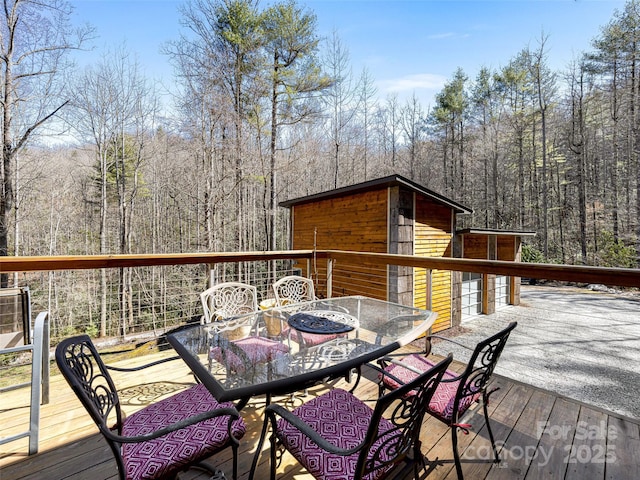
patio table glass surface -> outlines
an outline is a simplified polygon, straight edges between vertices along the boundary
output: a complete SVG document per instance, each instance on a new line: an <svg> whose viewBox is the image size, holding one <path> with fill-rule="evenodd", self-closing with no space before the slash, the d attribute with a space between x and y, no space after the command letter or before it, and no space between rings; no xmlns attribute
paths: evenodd
<svg viewBox="0 0 640 480"><path fill-rule="evenodd" d="M197 325L167 334L168 341L185 361L196 376L219 401L246 400L257 395L280 395L294 392L326 380L344 376L365 363L385 355L421 336L431 327L437 315L430 311L360 296L325 299L282 306L237 317L225 322ZM249 357L246 350L257 347L275 347L258 359ZM301 334L289 325L297 325L301 331L313 334L317 341L309 345L301 340ZM275 334L273 328L267 329L267 322L279 321L280 328Z"/></svg>

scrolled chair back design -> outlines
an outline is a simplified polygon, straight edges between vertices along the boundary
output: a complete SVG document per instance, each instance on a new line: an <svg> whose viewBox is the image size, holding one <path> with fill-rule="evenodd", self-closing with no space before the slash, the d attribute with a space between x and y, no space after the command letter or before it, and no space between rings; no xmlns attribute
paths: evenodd
<svg viewBox="0 0 640 480"><path fill-rule="evenodd" d="M273 284L274 292L276 299L281 306L285 303L298 303L306 301L310 301L315 299L315 291L312 280L304 277L296 276L287 276L279 280Z"/></svg>
<svg viewBox="0 0 640 480"><path fill-rule="evenodd" d="M233 290L222 290L215 292L210 301L215 310L216 315L224 313L225 316L229 316L253 312L252 296L248 291L239 289Z"/></svg>
<svg viewBox="0 0 640 480"><path fill-rule="evenodd" d="M384 440L374 448L362 471L363 476L369 473L384 469L396 463L399 456L409 453L418 441L418 436L420 432L419 426L423 419L433 393L441 377L433 377L418 388L414 389L415 395L404 395L399 398L395 395L389 398L396 404L388 418L395 428L379 433ZM389 409L389 403L384 402L383 404Z"/></svg>
<svg viewBox="0 0 640 480"><path fill-rule="evenodd" d="M200 294L204 313L204 322L208 323L225 320L232 317L254 312L258 310L257 293L256 287L246 284L235 282L227 282L215 285Z"/></svg>
<svg viewBox="0 0 640 480"><path fill-rule="evenodd" d="M117 425L121 424L121 413L119 407L119 399L116 388L104 366L98 359L98 354L93 344L88 341L80 341L76 343L69 343L62 346L63 355L59 357L68 367L73 374L73 381L72 388L83 390L91 401L91 405L85 405L93 419L99 424L104 423L115 412L117 419Z"/></svg>
<svg viewBox="0 0 640 480"><path fill-rule="evenodd" d="M458 396L461 400L465 397L475 396L485 388L491 377L509 336L508 334L495 338L489 339L483 343L479 344L469 362L469 369L466 380L461 386L460 394Z"/></svg>
<svg viewBox="0 0 640 480"><path fill-rule="evenodd" d="M291 282L290 284L284 285L281 289L281 295L286 298L293 302L299 302L305 300L309 298L309 289L307 285L301 282Z"/></svg>

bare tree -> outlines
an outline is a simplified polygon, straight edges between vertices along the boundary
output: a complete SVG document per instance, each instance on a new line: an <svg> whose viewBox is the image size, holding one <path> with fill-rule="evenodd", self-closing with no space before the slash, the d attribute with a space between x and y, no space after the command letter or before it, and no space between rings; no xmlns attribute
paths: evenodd
<svg viewBox="0 0 640 480"><path fill-rule="evenodd" d="M65 85L59 81L68 64L66 58L69 51L79 48L88 38L92 31L88 27L73 31L69 28L70 6L63 0L4 0L0 23L0 79L2 86L0 102L0 109L2 116L2 143L0 167L0 255L9 255L9 219L14 200L14 163L18 154L46 122L50 121L68 102L63 95ZM8 278L3 274L0 278L0 286L6 286Z"/></svg>
<svg viewBox="0 0 640 480"><path fill-rule="evenodd" d="M234 230L229 241L231 247L242 250L248 246L249 229L243 225L248 219L246 175L248 155L246 125L252 121L255 103L265 90L258 72L263 62L262 51L264 40L262 29L262 18L256 0L189 0L181 9L182 23L191 33L172 43L165 50L176 62L181 79L194 85L199 82L197 102L203 106L212 106L209 119L214 119L222 109L230 109L230 114L225 113L225 121L216 132L221 143L231 145L223 150L225 165L229 156L233 179L231 185L235 203L235 211L231 212L225 229ZM213 105L210 100L226 98L230 101ZM209 145L209 152L213 152L213 145ZM232 120L227 126L227 118Z"/></svg>
<svg viewBox="0 0 640 480"><path fill-rule="evenodd" d="M109 235L107 219L110 207L109 198L115 198L117 202L118 232L118 254L131 253L132 225L136 199L142 183L141 172L145 139L153 125L156 109L155 96L140 72L138 62L122 47L119 51L106 53L102 62L95 67L89 67L78 79L75 89L77 95L74 104L76 113L74 125L83 140L92 143L95 149L97 177L93 181L98 193L100 209L100 254L109 254L108 241ZM129 271L121 270L121 290L122 312L131 312L131 280ZM103 312L101 324L101 334L106 336L106 280L103 274ZM123 316L121 333L126 334L127 321Z"/></svg>
<svg viewBox="0 0 640 480"><path fill-rule="evenodd" d="M548 53L546 47L548 36L542 33L537 50L529 52L531 77L534 85L536 99L541 120L541 127L542 175L542 197L543 205L542 209L543 221L543 248L545 258L548 258L549 251L548 242L549 203L548 162L547 139L547 120L548 110L556 91L556 76L549 68L547 62Z"/></svg>
<svg viewBox="0 0 640 480"><path fill-rule="evenodd" d="M501 115L503 108L496 83L496 78L487 67L481 69L476 79L471 95L475 116L475 121L479 130L480 152L483 174L482 191L484 196L483 209L485 213L484 224L486 228L498 228L498 179L499 175L498 168L499 149L498 134L501 124Z"/></svg>
<svg viewBox="0 0 640 480"><path fill-rule="evenodd" d="M377 89L374 84L374 80L368 69L364 68L361 73L358 84L359 86L358 91L359 97L358 102L359 108L358 110L362 133L362 142L363 180L367 180L369 172L369 159L371 147L370 144L370 133L372 126L372 115L375 110Z"/></svg>
<svg viewBox="0 0 640 480"><path fill-rule="evenodd" d="M285 3L278 3L266 11L264 28L266 35L266 53L271 62L270 128L269 157L269 216L268 249L273 250L277 249L277 232L276 211L277 173L276 158L278 139L281 129L305 121L318 114L316 103L309 100L310 95L328 88L332 82L320 71L316 56L319 40L316 34L316 17L297 6L295 2L289 1Z"/></svg>
<svg viewBox="0 0 640 480"><path fill-rule="evenodd" d="M328 109L329 135L332 145L333 175L334 179L333 184L335 189L339 185L341 157L347 142L347 130L355 116L356 111L355 104L357 91L354 84L349 63L349 54L348 50L334 31L329 43L327 52L324 59L324 68L333 80L332 86L326 91L325 100Z"/></svg>
<svg viewBox="0 0 640 480"><path fill-rule="evenodd" d="M517 168L517 199L515 203L517 209L516 226L523 229L527 222L527 205L526 172L525 167L526 163L526 153L525 140L527 136L527 127L530 115L531 91L528 71L526 67L526 52L522 51L507 63L496 76L497 87L501 93L503 106L506 110L506 122L510 131L507 136L512 144L506 147L513 151L512 156ZM534 215L535 222L540 216ZM537 205L537 196L534 201Z"/></svg>
<svg viewBox="0 0 640 480"><path fill-rule="evenodd" d="M577 160L576 179L578 195L579 234L581 259L583 264L587 264L587 176L586 159L587 153L585 132L586 128L587 105L585 101L588 91L588 74L584 60L574 63L568 77L568 82L570 87L571 111L572 122L570 126L569 141L569 148Z"/></svg>
<svg viewBox="0 0 640 480"><path fill-rule="evenodd" d="M410 178L416 177L416 169L418 162L419 147L424 133L424 112L418 99L414 93L410 98L406 100L405 104L401 110L401 117L402 127L404 134L408 151L408 168Z"/></svg>
<svg viewBox="0 0 640 480"><path fill-rule="evenodd" d="M383 164L390 164L392 171L395 171L398 160L398 148L400 133L400 126L401 110L397 94L387 95L383 108L381 107L378 112L379 135L381 136L383 144Z"/></svg>

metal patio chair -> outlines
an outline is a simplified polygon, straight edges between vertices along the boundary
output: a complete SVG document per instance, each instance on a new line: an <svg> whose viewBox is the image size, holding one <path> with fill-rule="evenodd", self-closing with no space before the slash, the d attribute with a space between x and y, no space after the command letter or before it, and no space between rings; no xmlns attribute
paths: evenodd
<svg viewBox="0 0 640 480"><path fill-rule="evenodd" d="M214 360L224 365L229 373L238 373L242 374L249 370L254 371L257 366L270 361L277 356L285 354L289 351L289 347L278 340L261 336L259 327L247 314L259 311L256 287L238 282L226 282L215 285L200 294L204 315L203 323L212 325L217 336L217 346L212 348L210 354L210 361Z"/></svg>
<svg viewBox="0 0 640 480"><path fill-rule="evenodd" d="M313 280L302 276L290 275L292 276L286 276L275 282L272 286L276 302L276 306L282 306L317 300ZM334 335L318 334L298 331L296 330L292 338L304 347L309 347L317 345L339 337L340 335ZM283 312L284 316L279 317L280 326L272 329L280 332L280 334L291 338L291 330L287 324L288 313L284 310ZM273 318L278 319L275 315Z"/></svg>
<svg viewBox="0 0 640 480"><path fill-rule="evenodd" d="M491 427L487 408L490 395L498 389L487 390L489 381L510 334L517 325L517 322L512 322L504 329L480 342L473 348L447 338L435 335L428 336L428 341L437 338L452 342L473 352L462 374L447 370L428 406L427 413L450 427L456 472L459 480L464 480L457 444L457 429L467 432L471 428L471 424L461 423L460 420L473 404L481 399L486 423L496 462L500 461ZM396 389L413 380L422 372L432 368L435 362L427 358L429 350L426 355L412 354L398 360L388 358L379 360L381 367L379 377L380 395L390 389Z"/></svg>
<svg viewBox="0 0 640 480"><path fill-rule="evenodd" d="M291 411L277 404L266 407L265 427L258 446L256 455L260 453L269 421L271 428L271 449L270 453L271 479L275 480L277 456L285 450L289 451L296 459L314 478L326 480L374 480L386 478L393 469L404 461L413 465L414 475L417 480L420 466L424 467L419 437L422 422L427 406L452 358L451 354L439 363L407 384L379 398L373 408L349 392L339 388L335 388Z"/></svg>
<svg viewBox="0 0 640 480"><path fill-rule="evenodd" d="M246 425L231 402L219 403L202 384L197 384L172 396L159 401L125 417L114 382L90 338L86 334L63 340L56 348L56 362L61 372L105 438L115 456L120 480L138 480L173 479L179 472L195 467L207 470L214 474L219 473L201 461L228 447L233 449L233 478L237 479L237 454L239 442L246 430Z"/></svg>

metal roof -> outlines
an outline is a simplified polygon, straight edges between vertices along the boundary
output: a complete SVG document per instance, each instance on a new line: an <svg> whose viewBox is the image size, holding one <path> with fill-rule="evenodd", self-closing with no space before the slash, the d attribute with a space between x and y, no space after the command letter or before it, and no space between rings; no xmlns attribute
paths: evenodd
<svg viewBox="0 0 640 480"><path fill-rule="evenodd" d="M410 180L399 175L393 175L377 179L307 196L280 202L280 206L289 208L296 205L304 204L343 196L381 188L382 187L386 188L394 186L403 186L408 188L413 191L451 208L457 213L466 214L472 213L472 210L444 196L426 188Z"/></svg>

